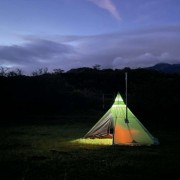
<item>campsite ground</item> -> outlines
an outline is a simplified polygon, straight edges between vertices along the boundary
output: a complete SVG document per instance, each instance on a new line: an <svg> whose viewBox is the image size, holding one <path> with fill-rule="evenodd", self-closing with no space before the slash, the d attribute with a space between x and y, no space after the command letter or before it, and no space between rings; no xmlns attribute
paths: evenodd
<svg viewBox="0 0 180 180"><path fill-rule="evenodd" d="M167 177L172 178L174 176L179 174L180 162L180 146L179 144L180 132L169 130L170 131L162 130L157 132L153 132L160 140L160 146L142 147L111 146L109 143L102 140L98 144L80 139L88 131L92 124L82 123L59 124L46 125L42 124L30 125L5 125L0 127L0 179L3 180L11 179L16 180L63 180L98 179L153 179Z"/></svg>

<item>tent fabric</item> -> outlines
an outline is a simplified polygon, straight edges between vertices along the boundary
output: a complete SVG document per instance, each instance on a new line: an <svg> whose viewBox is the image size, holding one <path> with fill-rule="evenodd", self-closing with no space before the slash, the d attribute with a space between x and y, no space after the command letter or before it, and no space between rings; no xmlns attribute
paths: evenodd
<svg viewBox="0 0 180 180"><path fill-rule="evenodd" d="M84 137L87 138L95 138L112 137L112 142L113 144L122 145L150 145L157 144L158 140L151 135L151 134L143 125L125 104L120 94L118 93L115 99L114 103L111 107L105 114L90 130ZM113 130L112 135L111 132L112 128Z"/></svg>
<svg viewBox="0 0 180 180"><path fill-rule="evenodd" d="M85 138L89 137L93 138L97 137L102 138L107 136L108 134L109 136L109 131L111 126L112 120L112 114L110 110L108 111L107 111L103 117L97 122L85 136Z"/></svg>

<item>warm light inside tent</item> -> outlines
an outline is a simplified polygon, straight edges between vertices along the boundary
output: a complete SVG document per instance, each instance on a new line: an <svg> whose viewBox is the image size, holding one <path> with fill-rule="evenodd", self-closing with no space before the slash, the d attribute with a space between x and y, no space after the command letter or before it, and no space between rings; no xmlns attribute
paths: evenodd
<svg viewBox="0 0 180 180"><path fill-rule="evenodd" d="M117 143L123 144L130 143L133 141L132 136L131 132L132 134L133 133L131 129L131 131L129 129L125 128L121 127L123 126L117 125L116 124L115 131L114 141L115 145Z"/></svg>

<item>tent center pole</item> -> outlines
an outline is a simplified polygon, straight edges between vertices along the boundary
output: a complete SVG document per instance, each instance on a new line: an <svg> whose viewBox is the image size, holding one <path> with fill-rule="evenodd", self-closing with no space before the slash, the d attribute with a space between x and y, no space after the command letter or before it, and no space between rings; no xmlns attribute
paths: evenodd
<svg viewBox="0 0 180 180"><path fill-rule="evenodd" d="M126 97L126 115L125 122L128 123L129 123L128 118L128 108L127 95L127 72L125 72L125 87L126 91L125 89L126 93L125 91Z"/></svg>

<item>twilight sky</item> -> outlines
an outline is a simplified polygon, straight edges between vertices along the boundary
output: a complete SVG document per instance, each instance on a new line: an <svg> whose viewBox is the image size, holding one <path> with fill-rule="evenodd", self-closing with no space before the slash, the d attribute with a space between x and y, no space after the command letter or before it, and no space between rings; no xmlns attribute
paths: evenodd
<svg viewBox="0 0 180 180"><path fill-rule="evenodd" d="M172 63L180 63L180 0L0 0L0 67L18 68L22 69L24 73L29 73L40 68L48 67L49 71L59 68L66 71L72 68L85 67L91 67L96 64L101 65L101 68L118 68L131 67L131 68L152 66L157 63L163 62Z"/></svg>

